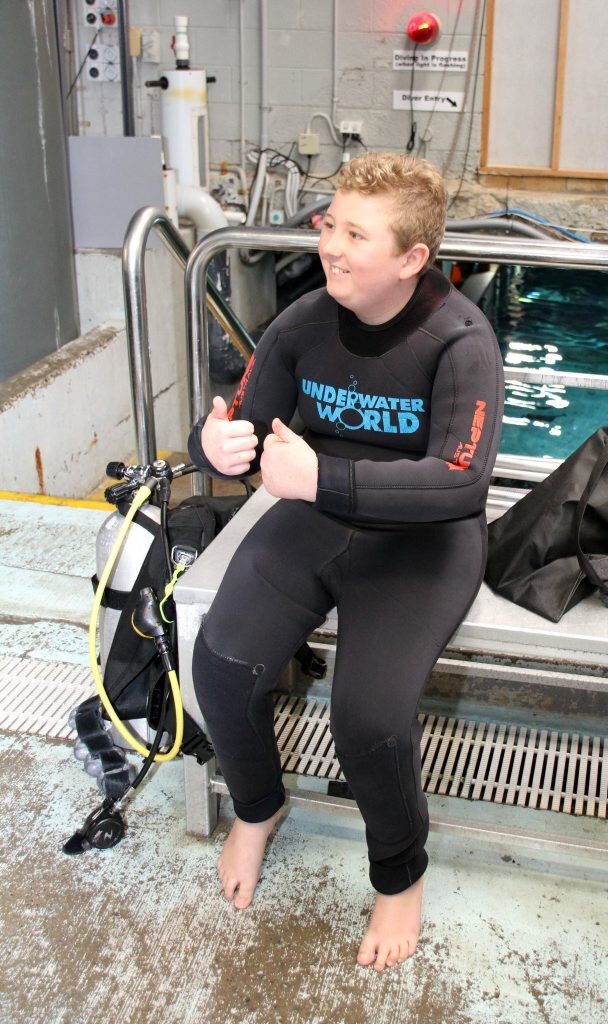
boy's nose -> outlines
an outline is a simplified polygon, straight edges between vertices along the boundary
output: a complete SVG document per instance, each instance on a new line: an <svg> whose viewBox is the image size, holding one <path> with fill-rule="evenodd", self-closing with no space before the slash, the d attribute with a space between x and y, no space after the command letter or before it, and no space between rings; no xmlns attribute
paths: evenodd
<svg viewBox="0 0 608 1024"><path fill-rule="evenodd" d="M335 257L339 255L341 251L341 245L337 233L333 232L331 236L325 241L323 248L325 255L329 257Z"/></svg>

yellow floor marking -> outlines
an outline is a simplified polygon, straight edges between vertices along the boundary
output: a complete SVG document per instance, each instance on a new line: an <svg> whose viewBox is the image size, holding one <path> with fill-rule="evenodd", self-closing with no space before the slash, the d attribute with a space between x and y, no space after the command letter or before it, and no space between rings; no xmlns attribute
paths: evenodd
<svg viewBox="0 0 608 1024"><path fill-rule="evenodd" d="M82 507L106 510L112 507L104 500L95 500L91 498L81 499L70 498L19 492L0 491L0 500L7 500L29 502L74 507Z"/></svg>

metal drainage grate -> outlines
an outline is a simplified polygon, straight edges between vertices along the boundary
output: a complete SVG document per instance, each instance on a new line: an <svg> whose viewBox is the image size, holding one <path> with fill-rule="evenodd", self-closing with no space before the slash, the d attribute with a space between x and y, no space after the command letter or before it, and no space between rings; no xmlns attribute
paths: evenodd
<svg viewBox="0 0 608 1024"><path fill-rule="evenodd" d="M58 739L68 739L74 736L67 723L69 712L77 704L94 693L90 668L84 665L51 662L40 659L11 656L0 656L0 728L9 732L24 733Z"/></svg>
<svg viewBox="0 0 608 1024"><path fill-rule="evenodd" d="M608 807L608 745L603 738L518 726L425 715L419 718L424 730L421 743L423 787L427 793L522 806L606 819ZM275 726L284 772L339 780L343 780L329 731L329 702L318 699L312 701L280 694L275 700Z"/></svg>
<svg viewBox="0 0 608 1024"><path fill-rule="evenodd" d="M421 744L423 786L427 793L522 806L606 819L608 810L608 742L601 737L428 715L419 718L424 729ZM66 721L70 710L93 692L89 666L48 662L41 659L0 656L0 729L61 739L74 737ZM275 699L275 725L284 772L338 781L343 779L329 730L329 701L320 699L306 699L280 694Z"/></svg>

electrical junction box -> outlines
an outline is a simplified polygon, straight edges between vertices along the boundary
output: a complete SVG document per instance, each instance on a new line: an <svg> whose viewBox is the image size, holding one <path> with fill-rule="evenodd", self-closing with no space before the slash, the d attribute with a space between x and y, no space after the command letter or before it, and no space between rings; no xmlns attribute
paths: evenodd
<svg viewBox="0 0 608 1024"><path fill-rule="evenodd" d="M141 60L157 64L161 62L161 41L160 32L155 30L146 30L142 32L141 47Z"/></svg>
<svg viewBox="0 0 608 1024"><path fill-rule="evenodd" d="M320 139L318 133L300 133L298 140L298 150L301 155L318 155L320 152Z"/></svg>
<svg viewBox="0 0 608 1024"><path fill-rule="evenodd" d="M117 4L119 0L80 0L81 14L85 25L95 29L106 28L113 28L117 27L118 17Z"/></svg>

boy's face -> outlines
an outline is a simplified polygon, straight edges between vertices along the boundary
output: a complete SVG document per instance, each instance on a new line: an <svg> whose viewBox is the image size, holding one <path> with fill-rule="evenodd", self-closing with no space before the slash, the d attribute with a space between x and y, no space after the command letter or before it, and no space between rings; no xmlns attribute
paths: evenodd
<svg viewBox="0 0 608 1024"><path fill-rule="evenodd" d="M415 245L405 253L398 253L395 237L390 227L391 220L394 215L394 203L389 195L368 196L354 191L337 191L326 213L319 242L319 254L327 280L327 290L334 299L353 312L364 322L371 324L384 323L399 312L408 300L415 287L417 276L428 258L428 249L423 245Z"/></svg>

